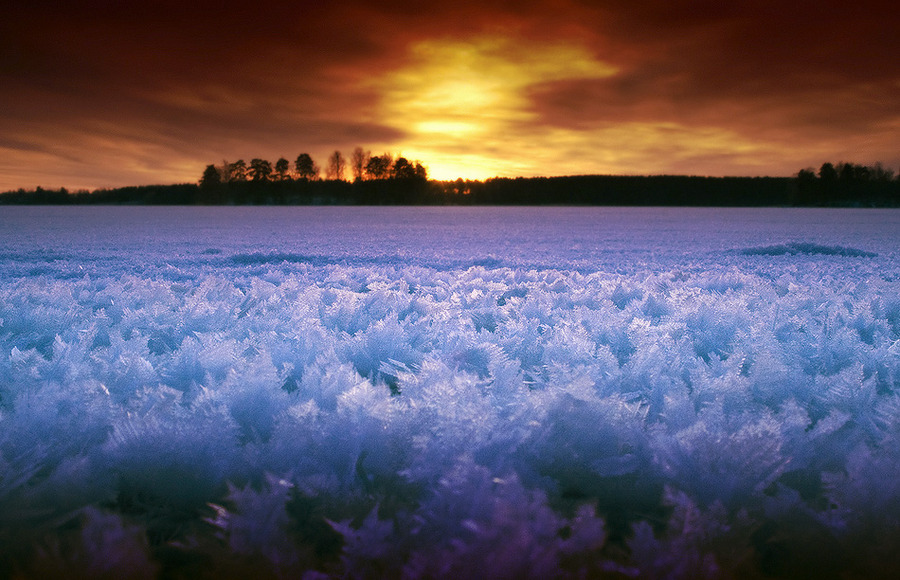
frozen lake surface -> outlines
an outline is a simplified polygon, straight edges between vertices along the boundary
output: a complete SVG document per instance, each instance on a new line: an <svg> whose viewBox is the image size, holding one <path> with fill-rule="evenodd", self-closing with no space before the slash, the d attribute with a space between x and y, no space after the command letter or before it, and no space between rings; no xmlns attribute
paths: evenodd
<svg viewBox="0 0 900 580"><path fill-rule="evenodd" d="M616 208L110 207L0 208L0 576L44 576L67 571L222 577L251 571L277 577L703 577L890 577L900 569L900 212L892 210Z"/></svg>
<svg viewBox="0 0 900 580"><path fill-rule="evenodd" d="M176 266L192 271L289 262L322 265L423 267L444 270L475 266L592 271L603 269L634 271L647 264L656 267L669 263L684 267L734 264L734 253L792 243L820 245L819 251L799 253L827 255L830 247L845 247L893 258L900 249L900 215L892 210L665 208L610 208L278 207L238 208L216 207L99 207L51 208L8 207L0 220L0 250L10 274L18 273L14 266L43 268L57 276L67 274L47 264L72 265L102 274L104 266L118 273Z"/></svg>

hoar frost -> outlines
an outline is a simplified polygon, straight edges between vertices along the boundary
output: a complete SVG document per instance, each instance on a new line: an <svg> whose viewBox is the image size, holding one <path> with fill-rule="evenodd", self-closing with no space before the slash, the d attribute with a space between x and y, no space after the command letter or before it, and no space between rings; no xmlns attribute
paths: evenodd
<svg viewBox="0 0 900 580"><path fill-rule="evenodd" d="M412 263L378 259L304 261L305 253L237 252L255 258L233 261L227 251L200 253L200 261L153 261L142 273L104 262L74 276L77 259L56 256L29 274L20 260L7 260L0 289L0 574L13 577L75 576L350 578L835 577L887 577L900 570L900 397L900 280L892 252L849 251L845 245L785 243L687 261L680 258L593 268Z"/></svg>

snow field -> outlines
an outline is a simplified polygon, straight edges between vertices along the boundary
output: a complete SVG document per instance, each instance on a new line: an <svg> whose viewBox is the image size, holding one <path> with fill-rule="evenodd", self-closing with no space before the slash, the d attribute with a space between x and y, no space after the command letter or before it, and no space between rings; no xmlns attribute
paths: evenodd
<svg viewBox="0 0 900 580"><path fill-rule="evenodd" d="M583 578L588 577L882 577L900 569L900 283L867 253L795 251L736 251L721 266L633 267L593 272L484 266L443 269L398 264L311 264L272 257L223 268L63 277L39 273L8 278L0 290L0 575L160 576L383 577Z"/></svg>

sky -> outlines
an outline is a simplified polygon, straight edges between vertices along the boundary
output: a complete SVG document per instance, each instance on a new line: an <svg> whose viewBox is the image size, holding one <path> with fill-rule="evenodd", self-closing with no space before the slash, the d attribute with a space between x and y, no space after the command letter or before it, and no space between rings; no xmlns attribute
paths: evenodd
<svg viewBox="0 0 900 580"><path fill-rule="evenodd" d="M375 154L388 152L421 161L436 179L592 174L787 175L831 160L900 167L900 37L895 3L884 0L732 0L578 0L330 1L216 1L30 0L5 9L0 22L0 191L32 187L86 189L146 184L196 182L207 165L242 159L290 159L307 152L322 166L335 149L348 156L357 145Z"/></svg>

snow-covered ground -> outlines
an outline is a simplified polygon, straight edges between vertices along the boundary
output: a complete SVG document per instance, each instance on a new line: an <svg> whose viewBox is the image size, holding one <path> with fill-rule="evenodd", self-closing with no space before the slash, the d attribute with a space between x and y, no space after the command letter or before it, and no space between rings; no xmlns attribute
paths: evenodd
<svg viewBox="0 0 900 580"><path fill-rule="evenodd" d="M900 214L891 210L526 208L16 208L0 212L0 577L97 576L350 578L753 577L890 577L900 571Z"/></svg>

